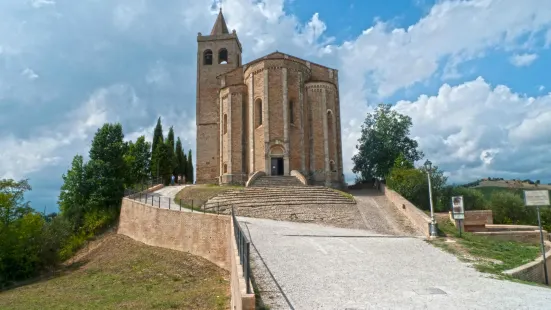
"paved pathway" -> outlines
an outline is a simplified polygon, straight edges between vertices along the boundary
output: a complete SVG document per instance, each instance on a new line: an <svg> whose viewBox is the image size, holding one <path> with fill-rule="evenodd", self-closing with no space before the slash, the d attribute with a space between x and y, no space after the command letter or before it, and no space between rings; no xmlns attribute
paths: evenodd
<svg viewBox="0 0 551 310"><path fill-rule="evenodd" d="M136 200L147 203L149 205L166 209L180 210L180 208L178 204L174 202L174 198L178 192L179 192L185 187L190 185L179 185L175 186L167 186L163 188L152 193L147 194L147 198L144 194L141 198L136 198ZM182 207L181 211L187 212L191 210Z"/></svg>
<svg viewBox="0 0 551 310"><path fill-rule="evenodd" d="M423 234L418 232L404 215L400 213L382 193L374 189L366 189L362 190L354 190L349 192L355 197L357 207L360 212L363 221L367 230L374 232L383 234L409 236L418 236Z"/></svg>
<svg viewBox="0 0 551 310"><path fill-rule="evenodd" d="M461 262L452 255L430 245L420 238L387 236L360 230L353 230L316 225L248 218L240 218L243 228L248 231L253 244L251 248L253 273L260 288L263 300L273 309L504 309L551 309L551 289L492 279Z"/></svg>

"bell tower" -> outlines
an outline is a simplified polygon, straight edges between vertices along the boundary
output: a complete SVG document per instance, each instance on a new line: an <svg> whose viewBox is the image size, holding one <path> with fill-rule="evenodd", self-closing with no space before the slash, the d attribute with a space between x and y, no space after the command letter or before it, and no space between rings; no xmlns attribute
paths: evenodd
<svg viewBox="0 0 551 310"><path fill-rule="evenodd" d="M209 35L198 34L197 40L198 44L197 58L196 123L197 132L196 141L196 183L218 183L218 178L221 174L219 170L220 138L219 129L221 125L219 105L219 89L221 88L217 76L235 69L241 66L241 60L242 48L235 30L229 33L221 8L214 25Z"/></svg>

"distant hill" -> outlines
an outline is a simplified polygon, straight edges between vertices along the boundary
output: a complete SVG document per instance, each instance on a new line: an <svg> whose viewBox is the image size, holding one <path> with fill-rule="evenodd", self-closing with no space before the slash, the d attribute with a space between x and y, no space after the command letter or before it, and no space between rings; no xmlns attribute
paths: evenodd
<svg viewBox="0 0 551 310"><path fill-rule="evenodd" d="M475 181L470 183L464 184L462 186L474 188L487 187L497 187L515 189L546 189L551 190L551 184L540 184L539 180L535 181L529 180L506 180L502 178L488 178Z"/></svg>

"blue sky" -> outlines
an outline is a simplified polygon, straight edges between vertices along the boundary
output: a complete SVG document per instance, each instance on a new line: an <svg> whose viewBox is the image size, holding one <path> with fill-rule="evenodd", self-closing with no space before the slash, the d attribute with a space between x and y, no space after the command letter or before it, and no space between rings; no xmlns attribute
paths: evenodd
<svg viewBox="0 0 551 310"><path fill-rule="evenodd" d="M105 122L121 122L128 140L144 134L150 139L157 116L162 116L165 127L173 125L186 150L195 146L195 85L196 37L198 32L209 33L221 5L230 30L235 28L243 46L245 62L277 50L339 69L344 163L348 180L353 179L351 159L364 116L379 102L392 103L398 111L413 117L412 133L429 159L446 171L452 182L466 182L480 177L531 178L551 183L551 88L548 71L551 66L551 3L547 0L481 0L477 1L427 0L364 1L248 0L201 1L197 0L7 0L0 3L0 178L29 178L34 190L27 196L38 210L54 211L62 176L76 153L86 155L94 132Z"/></svg>

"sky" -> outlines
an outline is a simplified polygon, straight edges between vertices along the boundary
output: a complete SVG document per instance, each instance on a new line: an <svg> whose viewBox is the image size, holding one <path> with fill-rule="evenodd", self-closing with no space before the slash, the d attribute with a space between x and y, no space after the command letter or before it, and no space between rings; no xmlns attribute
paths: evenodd
<svg viewBox="0 0 551 310"><path fill-rule="evenodd" d="M378 103L390 103L398 111L412 118L411 136L417 140L426 157L446 173L451 183L469 182L482 177L527 178L551 183L551 81L548 76L551 60L551 0L480 0L474 1L430 0L220 0L1 0L0 5L0 178L28 179L33 189L26 197L38 210L55 211L63 174L67 171L75 154L87 155L94 132L106 122L121 122L128 141L144 134L151 139L156 119L161 116L165 129L172 125L186 150L195 149L195 82L198 32L209 34L221 6L230 31L235 28L242 44L244 63L277 50L339 70L344 169L347 181L354 181L352 158L364 118Z"/></svg>

